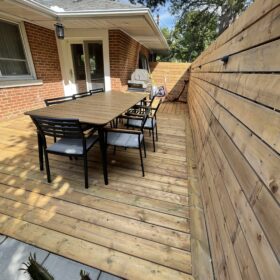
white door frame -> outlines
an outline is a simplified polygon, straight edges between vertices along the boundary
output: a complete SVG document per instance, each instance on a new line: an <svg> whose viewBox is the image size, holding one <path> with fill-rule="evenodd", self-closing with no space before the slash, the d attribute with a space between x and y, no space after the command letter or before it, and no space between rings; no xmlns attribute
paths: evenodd
<svg viewBox="0 0 280 280"><path fill-rule="evenodd" d="M65 38L62 40L57 39L57 43L59 56L62 75L64 87L64 91L65 95L71 95L76 93L76 87L74 73L74 69L71 50L71 44L83 44L84 48L84 42L93 41L101 41L103 48L104 74L105 91L110 91L111 89L110 67L109 52L109 35L108 30L82 29L65 29ZM88 78L87 80L87 86L88 84ZM85 55L85 49L84 52Z"/></svg>

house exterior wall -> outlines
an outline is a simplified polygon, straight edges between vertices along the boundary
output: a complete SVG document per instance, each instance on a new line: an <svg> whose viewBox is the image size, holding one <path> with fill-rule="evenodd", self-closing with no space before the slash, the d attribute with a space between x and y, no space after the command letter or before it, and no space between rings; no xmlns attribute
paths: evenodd
<svg viewBox="0 0 280 280"><path fill-rule="evenodd" d="M60 96L64 94L62 80L55 35L54 31L25 22L25 29L30 48L37 77L38 80L42 80L43 84L30 86L18 87L0 88L0 120L6 119L18 116L26 111L44 106L44 99Z"/></svg>
<svg viewBox="0 0 280 280"><path fill-rule="evenodd" d="M21 115L26 111L38 108L43 107L45 99L64 95L64 90L56 39L54 31L26 22L24 24L36 74L38 80L42 80L42 84L10 87L6 88L0 88L0 120L12 118ZM120 30L109 30L109 57L111 84L113 90L127 90L127 82L130 78L132 73L138 66L139 54L143 54L148 58L149 54L149 50Z"/></svg>
<svg viewBox="0 0 280 280"><path fill-rule="evenodd" d="M109 30L109 44L110 64L111 82L111 86L113 90L127 90L127 82L130 78L132 73L138 66L138 62L139 54L142 53L148 58L149 54L149 50L120 30Z"/></svg>

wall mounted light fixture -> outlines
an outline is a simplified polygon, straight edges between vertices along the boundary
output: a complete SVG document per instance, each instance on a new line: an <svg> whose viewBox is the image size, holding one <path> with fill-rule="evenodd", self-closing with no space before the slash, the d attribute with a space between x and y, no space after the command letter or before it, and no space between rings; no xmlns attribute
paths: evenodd
<svg viewBox="0 0 280 280"><path fill-rule="evenodd" d="M57 38L60 39L64 39L64 26L60 23L59 22L54 25L55 26L55 30Z"/></svg>

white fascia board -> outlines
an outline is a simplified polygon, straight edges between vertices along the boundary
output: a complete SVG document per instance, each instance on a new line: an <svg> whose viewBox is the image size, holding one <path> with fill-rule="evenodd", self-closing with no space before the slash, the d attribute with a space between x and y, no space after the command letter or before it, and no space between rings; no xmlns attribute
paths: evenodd
<svg viewBox="0 0 280 280"><path fill-rule="evenodd" d="M15 2L20 5L24 5L29 7L37 11L48 15L54 18L58 17L57 16L57 14L53 11L45 6L35 1L31 0L7 0L10 2Z"/></svg>
<svg viewBox="0 0 280 280"><path fill-rule="evenodd" d="M116 9L96 10L88 10L78 11L60 12L56 12L57 16L62 17L90 17L94 16L96 17L101 16L99 17L106 16L128 16L141 15L145 15L150 12L148 8L135 8L133 9Z"/></svg>
<svg viewBox="0 0 280 280"><path fill-rule="evenodd" d="M166 49L168 50L170 49L165 37L164 36L160 29L158 24L156 23L152 14L149 8L148 11L149 16L145 18L150 22L150 25L151 23L153 29L157 31L155 32L158 33L160 37L161 42L165 45Z"/></svg>

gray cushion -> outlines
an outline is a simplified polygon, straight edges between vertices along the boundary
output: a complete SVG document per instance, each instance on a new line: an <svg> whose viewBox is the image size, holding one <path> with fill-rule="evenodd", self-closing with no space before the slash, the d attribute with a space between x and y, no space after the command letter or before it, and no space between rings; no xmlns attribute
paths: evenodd
<svg viewBox="0 0 280 280"><path fill-rule="evenodd" d="M138 148L139 146L138 137L140 136L136 134L123 133L113 132L108 132L107 135L107 144L117 146L125 147ZM143 138L143 134L141 134L140 137L140 143L142 142Z"/></svg>
<svg viewBox="0 0 280 280"><path fill-rule="evenodd" d="M47 150L50 152L55 152L69 154L74 154L79 155L83 154L83 148L82 139L74 139L62 138L55 143L48 147ZM98 136L96 135L92 135L92 136L88 138L86 142L87 146L86 148L89 149L91 145L92 145L98 140Z"/></svg>
<svg viewBox="0 0 280 280"><path fill-rule="evenodd" d="M128 125L134 127L141 127L142 120L141 122L141 120L129 119L128 121ZM144 128L150 128L150 129L155 127L156 123L156 120L154 119L152 124L152 118L148 118L145 123Z"/></svg>

